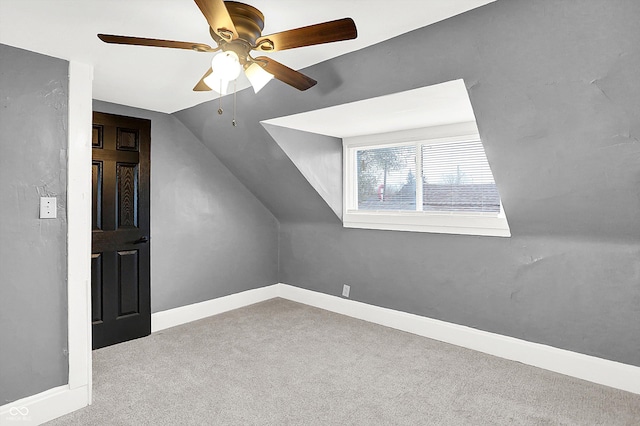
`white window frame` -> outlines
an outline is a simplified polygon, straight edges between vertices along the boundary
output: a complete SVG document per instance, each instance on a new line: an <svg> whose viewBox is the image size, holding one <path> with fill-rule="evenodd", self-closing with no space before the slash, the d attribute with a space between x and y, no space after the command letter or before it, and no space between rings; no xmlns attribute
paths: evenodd
<svg viewBox="0 0 640 426"><path fill-rule="evenodd" d="M357 169L356 152L363 148L382 148L415 143L417 145L462 141L481 140L475 122L469 122L418 129L406 130L387 133L343 138L343 182L344 186L343 213L343 227L352 228L471 235L507 237L511 236L506 217L501 203L499 213L479 213L367 210L357 210ZM422 205L421 155L416 150L416 205Z"/></svg>

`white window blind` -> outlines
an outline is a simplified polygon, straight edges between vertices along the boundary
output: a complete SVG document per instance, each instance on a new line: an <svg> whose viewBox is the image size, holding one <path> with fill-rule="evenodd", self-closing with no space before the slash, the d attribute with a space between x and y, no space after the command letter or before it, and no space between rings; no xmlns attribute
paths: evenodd
<svg viewBox="0 0 640 426"><path fill-rule="evenodd" d="M423 211L438 211L492 213L500 213L500 198L482 144L480 140L422 145L423 207Z"/></svg>

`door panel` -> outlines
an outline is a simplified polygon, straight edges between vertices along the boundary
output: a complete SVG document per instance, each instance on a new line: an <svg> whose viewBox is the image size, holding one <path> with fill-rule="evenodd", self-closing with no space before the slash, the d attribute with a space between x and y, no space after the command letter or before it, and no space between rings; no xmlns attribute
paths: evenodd
<svg viewBox="0 0 640 426"><path fill-rule="evenodd" d="M92 144L93 148L92 289L93 347L98 348L144 336L150 334L150 278L149 220L150 120L98 113L94 113L93 139Z"/></svg>
<svg viewBox="0 0 640 426"><path fill-rule="evenodd" d="M92 191L93 195L92 200L92 230L102 230L102 188L103 184L102 179L102 162L98 161L93 161L92 166Z"/></svg>
<svg viewBox="0 0 640 426"><path fill-rule="evenodd" d="M119 295L118 300L118 318L125 316L139 313L139 295L138 291L139 285L138 267L139 263L138 250L118 251L118 291Z"/></svg>
<svg viewBox="0 0 640 426"><path fill-rule="evenodd" d="M102 322L103 309L102 302L102 263L103 255L99 254L92 254L91 264L92 280L92 322Z"/></svg>
<svg viewBox="0 0 640 426"><path fill-rule="evenodd" d="M117 163L116 167L117 191L118 215L118 228L138 228L138 201L137 197L138 189L138 164Z"/></svg>

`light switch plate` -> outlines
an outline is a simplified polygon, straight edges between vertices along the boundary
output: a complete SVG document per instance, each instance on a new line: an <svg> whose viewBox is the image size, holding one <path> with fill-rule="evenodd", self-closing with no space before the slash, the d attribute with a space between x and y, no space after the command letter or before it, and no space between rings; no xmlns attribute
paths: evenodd
<svg viewBox="0 0 640 426"><path fill-rule="evenodd" d="M42 219L57 218L57 201L56 197L40 197L40 218Z"/></svg>

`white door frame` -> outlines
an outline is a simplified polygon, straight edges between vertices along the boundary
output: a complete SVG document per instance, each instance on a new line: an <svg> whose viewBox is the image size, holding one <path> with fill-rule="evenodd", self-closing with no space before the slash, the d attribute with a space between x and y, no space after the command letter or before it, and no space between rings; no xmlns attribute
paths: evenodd
<svg viewBox="0 0 640 426"><path fill-rule="evenodd" d="M68 273L68 338L69 360L69 389L73 390L82 387L87 387L87 404L91 403L92 368L91 359L92 342L91 337L91 260L92 182L91 160L92 156L92 96L93 66L71 61L69 65L69 98L68 113L69 117L68 138L67 213L68 227L68 251L67 255Z"/></svg>

